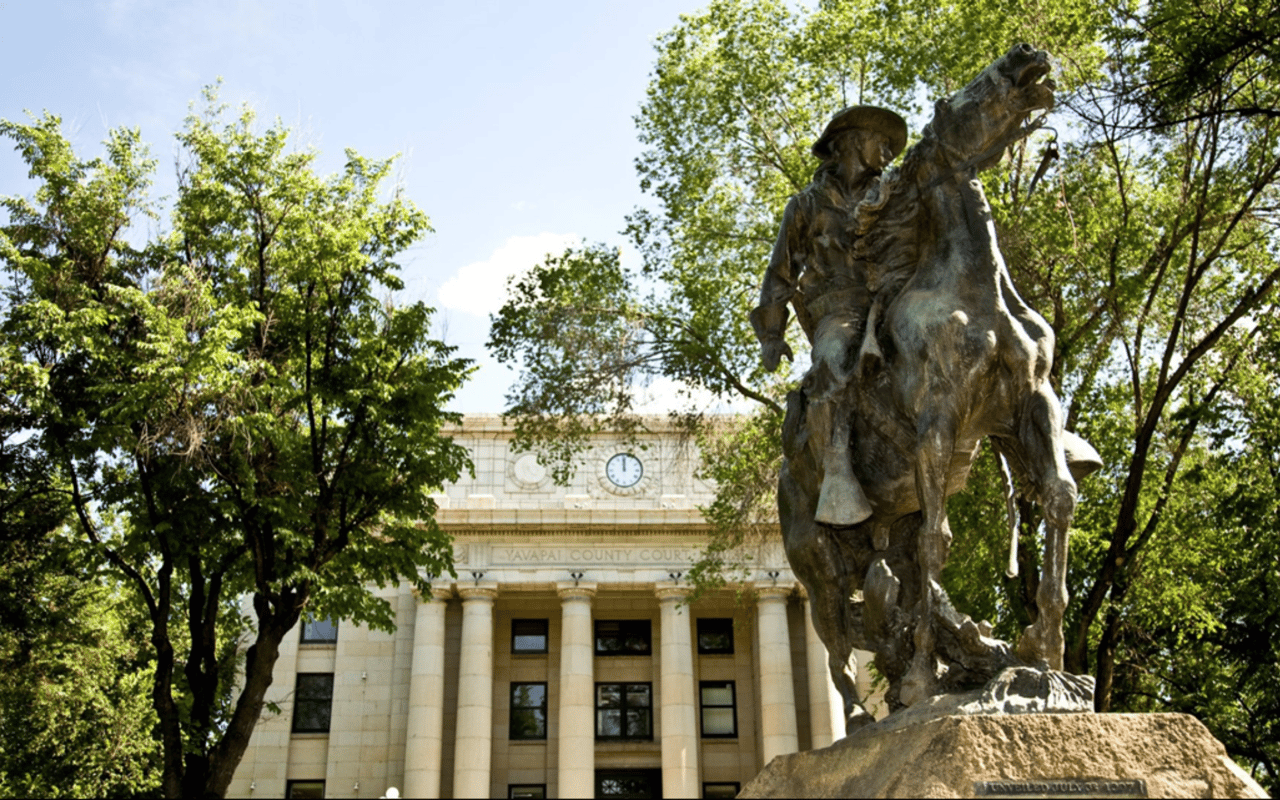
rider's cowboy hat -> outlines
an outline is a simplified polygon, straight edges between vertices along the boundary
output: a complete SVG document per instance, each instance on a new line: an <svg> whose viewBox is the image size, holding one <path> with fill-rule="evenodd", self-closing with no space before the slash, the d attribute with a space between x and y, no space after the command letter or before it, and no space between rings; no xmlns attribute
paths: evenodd
<svg viewBox="0 0 1280 800"><path fill-rule="evenodd" d="M830 146L835 137L841 132L852 129L867 130L883 134L888 140L895 159L905 146L907 135L907 126L905 121L893 111L873 106L860 105L846 108L836 114L812 148L813 155L824 160L835 156Z"/></svg>

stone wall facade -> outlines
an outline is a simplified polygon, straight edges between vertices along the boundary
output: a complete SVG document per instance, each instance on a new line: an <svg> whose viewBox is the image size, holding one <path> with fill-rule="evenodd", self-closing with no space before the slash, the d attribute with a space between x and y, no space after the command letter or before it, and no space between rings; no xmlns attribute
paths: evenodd
<svg viewBox="0 0 1280 800"><path fill-rule="evenodd" d="M825 746L839 736L839 699L826 674L825 651L808 622L806 602L776 542L759 550L744 583L689 603L685 575L709 531L697 507L709 503L714 489L695 477L696 451L673 430L644 434L638 446L607 438L594 442L569 487L557 487L534 457L511 449L510 433L496 417L468 418L455 435L471 452L477 474L438 495L438 522L455 537L456 578L435 579L430 597L419 597L407 585L379 591L395 608L397 629L392 635L342 623L334 636L305 642L301 628L284 641L268 699L282 710L260 722L230 790L235 797L378 797L394 786L406 797L583 797L647 791L665 797L731 796L775 755ZM333 676L327 730L322 728L326 676Z"/></svg>

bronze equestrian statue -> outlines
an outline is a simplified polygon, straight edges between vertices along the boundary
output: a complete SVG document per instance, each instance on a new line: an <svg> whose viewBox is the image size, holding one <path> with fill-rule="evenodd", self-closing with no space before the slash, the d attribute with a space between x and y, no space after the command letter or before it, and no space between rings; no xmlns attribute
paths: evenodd
<svg viewBox="0 0 1280 800"><path fill-rule="evenodd" d="M1054 98L1047 53L1019 44L952 97L936 102L934 116L899 167L884 169L905 144L905 122L887 110L856 106L837 115L813 149L823 161L811 186L790 201L752 320L770 370L791 353L782 338L792 306L813 348L813 366L788 401L779 489L780 517L788 559L809 594L814 625L828 650L832 676L843 696L849 729L869 721L853 686L852 649L875 651L878 670L888 678L890 707L910 706L941 693L981 686L1007 667L1029 667L1061 676L1068 531L1076 503L1076 481L1102 465L1094 448L1062 427L1062 409L1049 380L1054 344L1053 330L1017 293L997 245L992 216L977 173L998 163L1005 149L1044 121L1025 122L1034 111L1051 109ZM946 513L946 498L962 488L983 439L989 440L1021 490L1044 509L1046 543L1036 619L1014 648L954 609L938 582L951 539ZM1068 675L1056 685L1080 688L1082 681Z"/></svg>

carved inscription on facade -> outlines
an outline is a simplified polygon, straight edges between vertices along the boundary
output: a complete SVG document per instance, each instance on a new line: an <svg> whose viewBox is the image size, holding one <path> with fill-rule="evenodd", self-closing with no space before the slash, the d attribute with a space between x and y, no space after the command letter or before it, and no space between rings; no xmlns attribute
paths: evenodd
<svg viewBox="0 0 1280 800"><path fill-rule="evenodd" d="M662 566L691 563L698 553L692 548L663 546L645 547L610 547L594 546L572 547L539 547L494 545L490 563L496 566L501 565L522 566L544 564L556 564L573 565L582 564L611 565Z"/></svg>

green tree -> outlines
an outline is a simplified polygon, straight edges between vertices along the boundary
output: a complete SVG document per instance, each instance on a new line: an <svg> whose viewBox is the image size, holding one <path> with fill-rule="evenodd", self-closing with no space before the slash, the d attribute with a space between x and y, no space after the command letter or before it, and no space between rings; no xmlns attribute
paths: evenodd
<svg viewBox="0 0 1280 800"><path fill-rule="evenodd" d="M94 574L86 574L80 558L65 541L0 541L0 669L7 678L0 686L0 795L11 797L51 796L84 797L155 795L160 787L160 748L153 736L157 717L149 701L147 674L151 666L144 612L119 586L101 583Z"/></svg>
<svg viewBox="0 0 1280 800"><path fill-rule="evenodd" d="M103 157L83 161L74 154L55 115L1 126L39 183L33 200L5 198L9 221L0 237L0 262L8 278L0 340L28 375L18 402L34 414L34 439L65 480L77 530L145 608L151 657L150 694L163 755L162 792L169 797L224 794L260 714L281 639L303 613L349 619L387 630L393 625L390 608L365 587L452 570L447 536L435 525L429 492L467 469L465 452L440 432L456 416L442 409L471 368L428 334L431 311L420 304L398 307L386 298L402 287L395 258L429 230L427 218L398 191L381 192L392 162L368 160L348 150L344 170L325 179L313 174L314 152L287 150L288 132L278 123L258 132L251 111L230 118L209 90L207 110L190 116L178 137L181 157L170 231L136 245L134 224L157 216L147 194L153 165L137 131L113 130ZM243 642L238 600L246 595L252 610ZM238 653L243 653L242 683L232 689Z"/></svg>
<svg viewBox="0 0 1280 800"><path fill-rule="evenodd" d="M1096 676L1102 710L1173 702L1172 683L1127 682L1137 665L1179 649L1150 631L1181 629L1200 646L1236 659L1222 667L1265 695L1269 652L1222 644L1220 622L1244 611L1208 599L1203 568L1224 552L1205 510L1237 491L1235 481L1192 489L1208 469L1256 470L1244 461L1223 460L1212 427L1230 417L1259 334L1256 321L1273 315L1278 266L1275 210L1280 153L1275 114L1249 111L1274 107L1274 16L1238 3L1215 3L1181 16L1182 2L1120 4L1101 15L1092 3L824 2L810 12L775 3L721 0L661 36L650 90L636 123L646 150L636 164L642 186L654 203L629 217L627 230L645 259L633 275L614 265L616 291L593 314L617 312L630 321L628 358L609 362L561 345L590 335L574 284L598 278L575 264L607 247L591 245L534 268L520 285L555 282L555 292L517 292L495 318L492 340L501 355L522 368L517 419L538 419L530 434L558 436L570 415L535 382L553 352L562 372L584 367L616 378L611 389L665 375L712 394L758 400L754 418L734 428L742 438L726 448L723 430L710 439L708 473L729 480L711 510L719 532L703 563L712 580L732 545L770 516L768 499L753 495L780 455L757 438L776 427L779 399L804 365L777 379L761 373L747 321L786 197L806 184L815 165L806 150L835 110L854 101L910 109L915 96L945 97L1018 41L1030 41L1059 58L1058 166L1039 156L1045 139L1020 143L985 179L1004 251L1019 290L1058 332L1053 380L1065 402L1068 426L1097 446L1108 466L1084 483L1072 537L1067 665ZM945 581L1008 636L1035 616L1038 515L1021 503L1020 578L996 582L1006 553L993 463L978 463L970 490L951 504L956 541ZM1213 574L1223 596L1251 592L1257 570L1244 566ZM1263 543L1280 536L1259 512L1237 524ZM1223 727L1220 735L1240 758L1260 762L1257 749ZM1189 44L1218 41L1218 57L1187 61ZM1221 679L1212 682L1221 707L1242 708ZM625 415L629 410L598 393L592 410ZM1209 64L1213 73L1186 84L1186 63ZM553 318L535 349L532 322ZM1275 405L1274 381L1253 402ZM594 424L580 412L570 435ZM699 431L699 408L689 408L686 419ZM1226 19L1226 47L1214 26Z"/></svg>
<svg viewBox="0 0 1280 800"><path fill-rule="evenodd" d="M1166 128L1210 113L1243 118L1280 116L1280 97L1277 92L1280 58L1280 6L1273 0L1246 3L1241 0L1213 0L1209 2L1187 2L1183 0L1161 0L1122 14L1125 24L1117 29L1118 36L1141 47L1145 68L1124 90L1144 110L1143 127Z"/></svg>
<svg viewBox="0 0 1280 800"><path fill-rule="evenodd" d="M779 216L789 196L807 185L817 164L808 150L834 111L848 103L872 103L912 110L922 90L937 96L960 87L1017 40L1034 41L1082 64L1096 62L1095 17L1084 4L991 2L976 8L922 3L824 2L811 12L781 2L718 0L659 37L653 77L637 121L638 136L647 149L636 162L640 186L655 202L630 214L625 232L644 257L638 270L625 270L610 246L586 243L512 281L510 300L494 317L489 344L498 358L522 369L508 407L521 444L539 449L563 473L591 432L634 426L630 390L659 377L675 379L687 388L691 401L679 416L709 456L706 476L720 478L725 492L712 515L719 537L695 574L717 583L726 554L776 521L771 485L757 497L729 477L776 474L781 455L777 443L761 444L755 437L780 425L783 399L804 365L787 374L764 373L748 316L758 299L760 278L776 238ZM717 402L746 399L760 418L728 426L694 399L709 395ZM793 350L803 353L798 326L791 327ZM597 325L625 326L625 336Z"/></svg>

